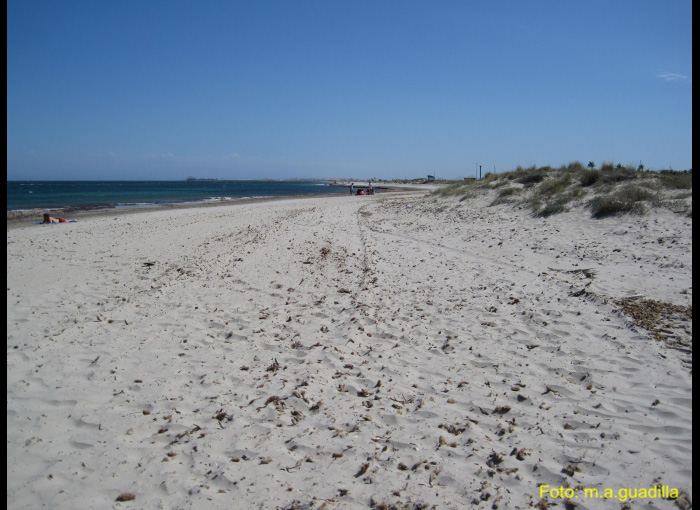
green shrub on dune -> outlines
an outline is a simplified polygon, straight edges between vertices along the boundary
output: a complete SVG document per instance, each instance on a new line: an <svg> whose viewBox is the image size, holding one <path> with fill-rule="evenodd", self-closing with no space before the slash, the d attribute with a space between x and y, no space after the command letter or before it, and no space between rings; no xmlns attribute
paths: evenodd
<svg viewBox="0 0 700 510"><path fill-rule="evenodd" d="M539 183L543 181L546 176L546 172L541 171L537 169L536 171L525 173L527 174L520 176L522 177L517 178L516 182L523 184L526 186L531 186Z"/></svg>
<svg viewBox="0 0 700 510"><path fill-rule="evenodd" d="M569 163L566 168L567 171L575 173L581 172L586 170L586 167L579 161L575 161L570 163Z"/></svg>
<svg viewBox="0 0 700 510"><path fill-rule="evenodd" d="M599 180L600 184L608 184L612 183L614 184L625 181L635 179L640 175L633 167L615 167L611 164L604 164L601 169L601 176Z"/></svg>
<svg viewBox="0 0 700 510"><path fill-rule="evenodd" d="M596 196L589 202L589 206L592 212L592 217L599 218L619 214L628 213L643 214L646 210L642 202L656 202L658 199L656 194L647 189L632 185L629 185L613 193Z"/></svg>
<svg viewBox="0 0 700 510"><path fill-rule="evenodd" d="M659 174L660 183L666 188L671 189L692 189L692 172L683 172L661 171Z"/></svg>
<svg viewBox="0 0 700 510"><path fill-rule="evenodd" d="M585 187L591 186L596 183L599 179L601 175L599 171L595 170L582 169L578 173L578 178L581 185Z"/></svg>

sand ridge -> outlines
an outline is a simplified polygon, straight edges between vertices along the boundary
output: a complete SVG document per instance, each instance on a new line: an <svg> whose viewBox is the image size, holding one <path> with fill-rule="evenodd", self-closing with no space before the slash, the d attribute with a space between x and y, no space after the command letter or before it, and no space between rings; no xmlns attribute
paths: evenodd
<svg viewBox="0 0 700 510"><path fill-rule="evenodd" d="M225 207L144 212L119 218L101 217L69 225L27 227L8 230L8 507L98 508L135 506L142 508L363 508L393 504L416 508L523 508L540 504L538 485L581 487L649 487L657 482L680 488L692 498L692 360L689 351L657 340L633 322L614 300L641 296L686 307L692 304L692 221L664 210L644 216L590 220L571 212L541 220L504 206L487 208L485 200L462 203L417 193L277 201ZM619 501L578 500L578 508L618 508ZM672 501L631 501L629 508L673 508ZM672 329L675 336L692 336L692 321ZM131 493L134 503L115 501Z"/></svg>

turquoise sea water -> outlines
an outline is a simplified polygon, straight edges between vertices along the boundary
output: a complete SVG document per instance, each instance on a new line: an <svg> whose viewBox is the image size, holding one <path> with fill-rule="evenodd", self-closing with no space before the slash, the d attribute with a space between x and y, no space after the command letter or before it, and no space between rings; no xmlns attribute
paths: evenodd
<svg viewBox="0 0 700 510"><path fill-rule="evenodd" d="M262 197L297 196L336 193L347 193L347 188L329 186L327 182L285 181L7 181L7 211L34 209L80 209L126 207L139 207L196 202L218 201Z"/></svg>

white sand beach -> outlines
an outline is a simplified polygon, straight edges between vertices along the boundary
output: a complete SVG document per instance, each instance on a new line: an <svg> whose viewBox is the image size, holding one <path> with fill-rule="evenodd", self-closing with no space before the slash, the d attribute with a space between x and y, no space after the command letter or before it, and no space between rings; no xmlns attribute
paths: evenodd
<svg viewBox="0 0 700 510"><path fill-rule="evenodd" d="M7 502L10 509L177 508L472 508L476 509L579 508L689 509L692 493L692 318L692 218L657 207L645 215L593 219L579 208L543 219L508 205L488 207L489 196L461 202L416 192L281 200L215 207L159 210L81 218L77 223L27 226L7 229ZM618 497L618 490L658 486L678 490L679 499ZM633 308L648 314L647 329L631 318ZM583 497L586 488L599 489L601 498ZM545 485L573 498L542 492ZM604 489L612 489L616 496L603 499Z"/></svg>

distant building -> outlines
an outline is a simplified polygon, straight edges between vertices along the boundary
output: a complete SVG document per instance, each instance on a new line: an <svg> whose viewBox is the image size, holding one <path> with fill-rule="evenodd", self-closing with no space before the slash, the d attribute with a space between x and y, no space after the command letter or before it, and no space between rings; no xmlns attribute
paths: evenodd
<svg viewBox="0 0 700 510"><path fill-rule="evenodd" d="M428 175L427 178L428 181L433 181L435 180L435 176L431 175Z"/></svg>

